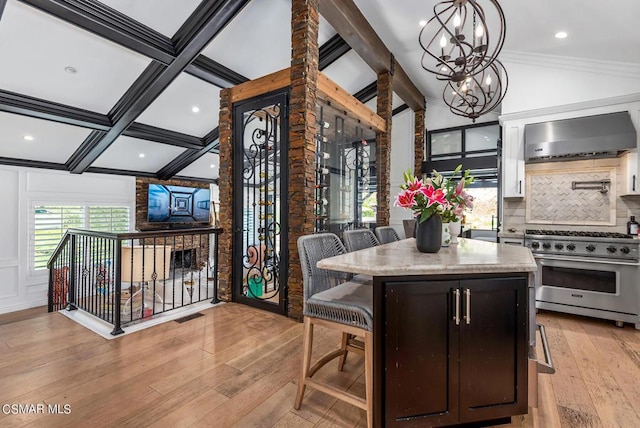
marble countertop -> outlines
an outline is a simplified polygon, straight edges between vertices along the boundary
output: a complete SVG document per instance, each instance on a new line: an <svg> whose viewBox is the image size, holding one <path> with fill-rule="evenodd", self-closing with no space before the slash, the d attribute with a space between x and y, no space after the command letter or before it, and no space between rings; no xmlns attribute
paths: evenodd
<svg viewBox="0 0 640 428"><path fill-rule="evenodd" d="M317 267L332 270L376 276L457 274L499 273L520 272L533 272L538 268L529 248L470 239L458 238L459 243L442 248L438 253L422 253L417 250L414 237L395 242L324 259L318 262Z"/></svg>

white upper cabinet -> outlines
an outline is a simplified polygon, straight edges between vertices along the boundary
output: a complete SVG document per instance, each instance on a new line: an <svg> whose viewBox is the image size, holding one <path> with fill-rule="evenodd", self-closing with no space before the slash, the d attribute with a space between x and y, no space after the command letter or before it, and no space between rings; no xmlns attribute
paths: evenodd
<svg viewBox="0 0 640 428"><path fill-rule="evenodd" d="M525 174L524 151L524 124L516 124L505 122L503 126L502 159L502 179L503 197L508 198L524 198L525 194Z"/></svg>
<svg viewBox="0 0 640 428"><path fill-rule="evenodd" d="M637 151L631 151L622 157L622 195L640 195L640 185L638 173L639 171L639 159Z"/></svg>
<svg viewBox="0 0 640 428"><path fill-rule="evenodd" d="M640 195L640 156L638 156L638 149L637 149L626 154L622 159L622 195ZM638 144L640 146L640 108L632 108L629 112L637 132L639 133Z"/></svg>

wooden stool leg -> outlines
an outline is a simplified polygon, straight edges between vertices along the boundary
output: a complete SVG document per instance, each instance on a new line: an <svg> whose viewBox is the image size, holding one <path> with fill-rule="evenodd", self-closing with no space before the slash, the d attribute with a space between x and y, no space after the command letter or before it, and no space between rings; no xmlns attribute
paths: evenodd
<svg viewBox="0 0 640 428"><path fill-rule="evenodd" d="M304 320L303 345L301 375L298 384L297 393L294 406L296 410L300 409L306 386L305 381L308 376L312 351L313 325L306 316Z"/></svg>
<svg viewBox="0 0 640 428"><path fill-rule="evenodd" d="M346 361L347 353L347 347L349 339L349 334L343 332L342 335L341 349L344 351L343 355L339 357L338 364L338 370L342 372L344 365Z"/></svg>
<svg viewBox="0 0 640 428"><path fill-rule="evenodd" d="M367 331L364 335L365 343L365 384L367 415L367 428L373 428L373 336L372 332Z"/></svg>

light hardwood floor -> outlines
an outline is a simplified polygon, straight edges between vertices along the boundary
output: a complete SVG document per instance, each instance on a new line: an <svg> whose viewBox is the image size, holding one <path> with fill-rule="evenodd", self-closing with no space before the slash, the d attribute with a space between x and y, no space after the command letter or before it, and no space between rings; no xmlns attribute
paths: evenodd
<svg viewBox="0 0 640 428"><path fill-rule="evenodd" d="M344 427L365 426L365 414L361 410L309 389L299 412L293 409L302 345L302 325L286 318L235 304L224 304L202 311L205 316L182 323L170 322L110 341L105 340L58 313L46 314L43 309L0 316L0 404L57 404L70 406L71 414L0 414L0 426L63 427L147 426L170 427ZM512 419L512 427L640 427L640 332L627 325L621 329L606 321L542 312L537 317L546 327L557 370L556 375L540 375L540 406L527 415ZM337 372L335 364L328 364L319 374L358 394L364 393L362 357L349 356L344 373ZM339 334L317 327L314 354L319 355L339 344Z"/></svg>

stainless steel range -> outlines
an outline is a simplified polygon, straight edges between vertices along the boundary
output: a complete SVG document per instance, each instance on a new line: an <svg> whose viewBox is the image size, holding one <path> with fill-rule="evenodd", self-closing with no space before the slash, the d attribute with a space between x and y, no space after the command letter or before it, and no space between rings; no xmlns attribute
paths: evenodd
<svg viewBox="0 0 640 428"><path fill-rule="evenodd" d="M640 240L635 240L629 235L616 233L534 230L525 230L525 245L530 248L538 265L538 269L535 275L536 301L537 308L614 320L619 327L625 322L634 323L636 328L640 330Z"/></svg>

